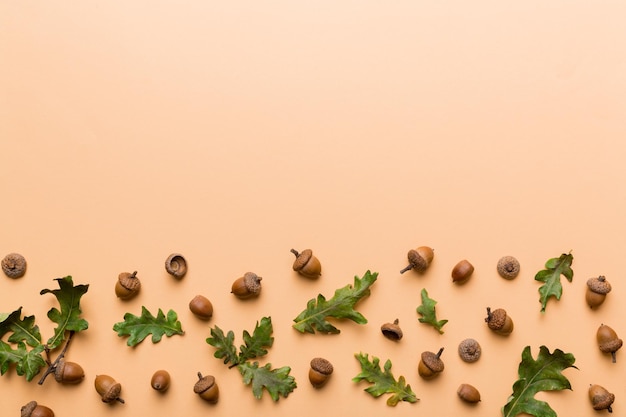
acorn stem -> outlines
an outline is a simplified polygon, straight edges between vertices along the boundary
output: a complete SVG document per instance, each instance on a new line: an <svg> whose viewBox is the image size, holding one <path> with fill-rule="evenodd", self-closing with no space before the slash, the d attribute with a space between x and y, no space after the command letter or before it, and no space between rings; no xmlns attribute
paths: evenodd
<svg viewBox="0 0 626 417"><path fill-rule="evenodd" d="M74 331L70 331L66 342L62 350L57 357L54 362L50 363L49 364L48 368L42 376L38 382L39 385L42 385L49 374L54 373L57 367L59 362L63 359L67 351L72 340L73 336L75 332ZM50 352L47 348L45 352ZM49 358L48 361L49 363Z"/></svg>
<svg viewBox="0 0 626 417"><path fill-rule="evenodd" d="M400 274L404 274L403 273L408 271L412 269L413 267L413 266L409 264L409 265L404 268L400 271Z"/></svg>
<svg viewBox="0 0 626 417"><path fill-rule="evenodd" d="M616 363L616 352L611 352L612 362L612 363Z"/></svg>
<svg viewBox="0 0 626 417"><path fill-rule="evenodd" d="M608 412L611 413L613 412L611 411L613 411L611 406L608 406L607 409Z"/></svg>
<svg viewBox="0 0 626 417"><path fill-rule="evenodd" d="M138 271L134 271L129 277L130 278L136 278L137 272Z"/></svg>
<svg viewBox="0 0 626 417"><path fill-rule="evenodd" d="M491 312L491 308L489 307L486 308L487 312L487 318L484 320L487 322L491 321L492 317L493 317Z"/></svg>
<svg viewBox="0 0 626 417"><path fill-rule="evenodd" d="M444 347L441 347L438 352L437 351L436 357L439 359L444 349Z"/></svg>
<svg viewBox="0 0 626 417"><path fill-rule="evenodd" d="M299 256L299 252L294 249L291 249L290 252L294 254L297 258Z"/></svg>

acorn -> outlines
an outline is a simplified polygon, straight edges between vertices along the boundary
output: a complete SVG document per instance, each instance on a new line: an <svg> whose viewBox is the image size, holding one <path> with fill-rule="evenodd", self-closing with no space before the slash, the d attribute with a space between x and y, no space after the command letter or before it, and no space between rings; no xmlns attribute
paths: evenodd
<svg viewBox="0 0 626 417"><path fill-rule="evenodd" d="M519 275L520 269L520 263L515 257L511 256L505 256L500 258L497 264L497 269L498 273L502 278L509 279L513 279Z"/></svg>
<svg viewBox="0 0 626 417"><path fill-rule="evenodd" d="M78 364L74 362L65 361L65 359L60 359L55 368L54 375L56 381L61 383L68 384L76 384L82 382L85 376L83 368Z"/></svg>
<svg viewBox="0 0 626 417"><path fill-rule="evenodd" d="M481 401L480 392L473 386L469 384L464 383L459 386L457 390L457 394L459 398L466 402L474 404Z"/></svg>
<svg viewBox="0 0 626 417"><path fill-rule="evenodd" d="M137 295L141 287L141 283L137 276L137 271L132 272L134 273L123 272L118 275L118 279L115 286L115 293L117 297L123 300L127 300L132 298Z"/></svg>
<svg viewBox="0 0 626 417"><path fill-rule="evenodd" d="M303 276L307 278L314 279L318 278L321 274L321 266L320 262L317 257L314 256L311 249L306 249L301 252L296 251L295 249L291 249L290 252L293 253L296 257L292 267L294 271Z"/></svg>
<svg viewBox="0 0 626 417"><path fill-rule="evenodd" d="M4 257L0 263L2 269L6 276L13 278L20 278L25 274L27 265L24 256L18 253L10 253Z"/></svg>
<svg viewBox="0 0 626 417"><path fill-rule="evenodd" d="M399 325L399 320L395 319L393 323L386 323L381 326L381 331L383 335L387 338L391 340L398 341L403 338L403 333Z"/></svg>
<svg viewBox="0 0 626 417"><path fill-rule="evenodd" d="M418 367L418 373L422 378L427 379L431 379L439 375L444 369L444 364L440 357L444 349L443 347L436 353L426 351L421 354L421 358Z"/></svg>
<svg viewBox="0 0 626 417"><path fill-rule="evenodd" d="M465 260L461 260L456 264L452 270L451 274L453 283L462 284L468 281L474 271L474 267L469 261Z"/></svg>
<svg viewBox="0 0 626 417"><path fill-rule="evenodd" d="M198 371L198 380L194 386L194 392L200 396L203 399L213 404L217 403L219 398L219 389L214 377L210 375L204 376Z"/></svg>
<svg viewBox="0 0 626 417"><path fill-rule="evenodd" d="M605 300L606 296L612 289L610 284L603 275L597 277L588 279L587 282L587 286L585 298L588 305L592 308L600 306Z"/></svg>
<svg viewBox="0 0 626 417"><path fill-rule="evenodd" d="M593 409L598 411L606 409L609 413L612 413L612 405L615 399L615 395L611 393L603 387L599 385L595 384L591 384L588 391L590 401L591 401Z"/></svg>
<svg viewBox="0 0 626 417"><path fill-rule="evenodd" d="M208 320L212 317L213 313L213 306L209 299L201 295L196 295L189 303L189 308L192 313L197 317L203 320Z"/></svg>
<svg viewBox="0 0 626 417"><path fill-rule="evenodd" d="M507 336L513 331L514 327L513 321L504 309L498 308L492 312L490 308L491 307L487 307L487 316L484 321L487 322L488 327L496 333L502 335Z"/></svg>
<svg viewBox="0 0 626 417"><path fill-rule="evenodd" d="M606 325L601 324L597 331L596 336L597 341L600 349L603 353L610 353L612 358L612 362L616 364L616 352L621 348L623 343L622 339L618 338L616 332L610 327Z"/></svg>
<svg viewBox="0 0 626 417"><path fill-rule="evenodd" d="M107 375L97 375L94 382L94 385L97 392L101 397L102 401L106 403L111 403L115 401L122 403L126 402L120 397L121 389L121 384L117 382L111 377Z"/></svg>
<svg viewBox="0 0 626 417"><path fill-rule="evenodd" d="M424 272L428 268L434 257L434 252L432 248L425 246L421 246L416 249L412 249L408 251L407 256L409 263L410 264L400 271L401 275L402 274L407 271L413 269L420 273Z"/></svg>
<svg viewBox="0 0 626 417"><path fill-rule="evenodd" d="M480 358L482 351L480 344L474 339L468 338L460 342L458 348L458 352L460 357L464 362L471 363L476 362Z"/></svg>
<svg viewBox="0 0 626 417"><path fill-rule="evenodd" d="M151 387L155 390L161 392L165 392L169 388L171 380L170 373L165 370L157 370L153 375L151 379Z"/></svg>
<svg viewBox="0 0 626 417"><path fill-rule="evenodd" d="M308 374L310 382L315 388L321 388L327 382L334 370L333 365L326 359L317 357L311 360L310 365L309 374Z"/></svg>
<svg viewBox="0 0 626 417"><path fill-rule="evenodd" d="M55 415L53 411L49 407L39 404L35 401L31 401L25 405L21 407L21 417L54 417Z"/></svg>
<svg viewBox="0 0 626 417"><path fill-rule="evenodd" d="M233 282L231 292L236 296L241 299L245 299L258 296L261 290L261 282L262 278L252 272L246 272L244 275Z"/></svg>
<svg viewBox="0 0 626 417"><path fill-rule="evenodd" d="M188 269L186 260L182 255L177 253L174 253L169 255L165 262L165 268L168 273L178 279L182 279L186 274Z"/></svg>

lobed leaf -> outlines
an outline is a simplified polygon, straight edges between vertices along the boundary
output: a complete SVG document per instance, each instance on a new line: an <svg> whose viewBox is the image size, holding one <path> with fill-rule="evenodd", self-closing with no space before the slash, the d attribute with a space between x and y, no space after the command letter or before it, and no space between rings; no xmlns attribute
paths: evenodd
<svg viewBox="0 0 626 417"><path fill-rule="evenodd" d="M236 365L239 361L236 348L234 344L234 335L233 331L229 331L225 336L221 328L216 325L215 327L211 329L211 337L207 338L206 342L217 349L213 356L219 359L224 359L224 364L232 363Z"/></svg>
<svg viewBox="0 0 626 417"><path fill-rule="evenodd" d="M552 258L547 261L545 265L545 269L538 272L535 276L535 280L545 283L539 288L541 308L541 312L545 312L547 303L549 298L553 297L560 301L563 289L560 279L561 275L565 276L568 281L571 282L574 274L571 265L574 257L569 253L567 254L563 254L558 258Z"/></svg>
<svg viewBox="0 0 626 417"><path fill-rule="evenodd" d="M276 369L271 369L271 364L267 364L260 368L258 362L251 363L249 362L243 362L237 366L243 378L244 384L252 386L253 395L258 399L262 398L263 389L267 390L270 396L274 401L278 401L280 396L287 397L297 386L294 377L289 375L291 368L287 366Z"/></svg>
<svg viewBox="0 0 626 417"><path fill-rule="evenodd" d="M174 335L183 335L182 324L177 318L177 314L172 310L168 310L167 317L159 307L156 317L152 315L145 306L142 306L142 312L140 316L136 316L130 313L124 314L124 321L113 324L113 330L117 332L118 336L129 336L127 343L128 346L135 346L143 341L148 335L152 334L152 343L158 343L162 339L163 335L170 337Z"/></svg>
<svg viewBox="0 0 626 417"><path fill-rule="evenodd" d="M59 283L59 289L52 290L46 289L40 291L40 295L51 293L56 297L61 309L53 308L48 312L49 319L58 324L52 337L50 337L47 343L47 347L52 350L61 345L65 339L65 331L71 331L78 332L88 329L88 322L81 317L80 301L82 296L88 291L89 285L78 285L74 286L71 275L67 277L54 279Z"/></svg>
<svg viewBox="0 0 626 417"><path fill-rule="evenodd" d="M334 296L328 300L320 293L316 299L309 300L306 308L295 318L293 327L300 332L312 333L319 332L329 334L337 334L341 331L325 319L332 317L338 319L348 319L360 324L366 324L367 320L362 314L353 309L357 302L370 294L370 288L377 279L378 273L372 273L368 270L362 278L354 276L354 285L348 285L335 291Z"/></svg>
<svg viewBox="0 0 626 417"><path fill-rule="evenodd" d="M354 355L361 366L361 372L351 380L355 382L359 382L364 380L373 384L364 390L376 398L387 393L394 394L387 399L387 405L392 406L396 406L400 401L404 401L414 403L419 400L409 385L407 385L403 376L401 376L396 380L391 371L392 364L390 360L387 360L384 365L384 369L380 369L379 358L373 356L370 362L369 355L360 353Z"/></svg>
<svg viewBox="0 0 626 417"><path fill-rule="evenodd" d="M431 325L442 334L444 333L442 328L449 320L438 320L436 315L435 306L438 303L433 299L429 298L428 292L424 288L421 291L421 298L422 304L417 307L417 311L422 317L418 318L419 322L429 324Z"/></svg>
<svg viewBox="0 0 626 417"><path fill-rule="evenodd" d="M246 344L240 346L239 362L241 362L258 357L265 356L268 352L267 348L273 346L274 338L272 337L273 329L272 323L270 317L263 317L260 322L257 322L252 335L250 335L248 331L244 330L243 335L244 343Z"/></svg>
<svg viewBox="0 0 626 417"><path fill-rule="evenodd" d="M38 346L42 340L39 328L35 323L35 317L33 316L24 317L22 320L21 307L10 314L2 314L0 317L0 337L1 337L10 332L12 332L8 339L9 342L16 343L23 341L32 347Z"/></svg>
<svg viewBox="0 0 626 417"><path fill-rule="evenodd" d="M530 346L526 346L522 353L522 360L519 365L518 370L519 379L513 384L513 391L502 410L503 417L513 417L523 413L529 414L538 417L557 417L556 413L546 402L537 400L533 397L540 391L551 391L571 389L570 381L560 372L574 366L575 359L573 355L557 349L551 354L546 346L541 346L536 360L533 359L530 350Z"/></svg>

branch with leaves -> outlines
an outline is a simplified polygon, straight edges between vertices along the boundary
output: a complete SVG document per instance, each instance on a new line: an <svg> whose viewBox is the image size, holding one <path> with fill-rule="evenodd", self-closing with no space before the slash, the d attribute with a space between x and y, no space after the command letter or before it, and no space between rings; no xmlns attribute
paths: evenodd
<svg viewBox="0 0 626 417"><path fill-rule="evenodd" d="M49 374L54 373L59 363L65 356L74 335L88 328L88 322L81 317L82 312L80 306L81 297L88 291L88 285L74 285L71 275L55 279L59 286L58 290L44 289L40 291L40 295L51 293L55 296L59 304L59 308L52 307L47 314L48 318L57 324L53 335L43 344L39 327L35 323L35 316L28 316L22 317L22 307L8 314L0 314L0 338L9 335L6 341L0 340L0 374L4 375L9 370L11 365L15 365L16 373L30 381L47 366L46 370L38 382L41 386ZM56 358L52 361L51 353L65 343L63 348Z"/></svg>
<svg viewBox="0 0 626 417"><path fill-rule="evenodd" d="M232 330L225 334L223 330L217 326L211 329L211 336L205 340L210 345L216 348L214 357L223 360L224 364L230 364L229 368L237 367L246 385L251 385L254 397L258 399L262 397L263 389L267 390L270 396L274 401L278 401L280 396L287 397L297 386L295 378L289 375L291 368L287 366L276 369L272 369L270 364L260 367L258 362L249 363L253 359L264 356L268 353L268 349L273 345L274 339L272 335L273 327L270 317L263 317L256 325L251 335L247 330L243 330L243 344L237 349L234 343L234 334Z"/></svg>
<svg viewBox="0 0 626 417"><path fill-rule="evenodd" d="M370 294L370 288L377 279L378 273L373 273L367 270L362 279L355 275L353 285L348 285L335 291L334 296L328 300L320 293L316 299L309 300L307 304L307 308L300 313L294 320L293 328L302 333L315 333L316 331L328 334L337 334L341 331L325 319L330 317L338 319L348 319L360 324L366 324L367 320L363 315L354 309L355 304L363 298Z"/></svg>

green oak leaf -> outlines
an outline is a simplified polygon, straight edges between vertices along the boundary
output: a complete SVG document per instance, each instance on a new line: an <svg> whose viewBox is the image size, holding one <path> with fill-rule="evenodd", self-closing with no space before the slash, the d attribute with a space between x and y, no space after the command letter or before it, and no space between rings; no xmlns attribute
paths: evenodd
<svg viewBox="0 0 626 417"><path fill-rule="evenodd" d="M234 332L229 330L226 336L220 327L216 326L211 329L211 337L207 338L206 342L217 349L213 356L219 359L224 359L224 364L233 363L235 366L238 362L237 350L234 344Z"/></svg>
<svg viewBox="0 0 626 417"><path fill-rule="evenodd" d="M44 345L41 344L28 351L24 342L18 342L15 350L4 341L0 341L0 374L4 375L8 370L11 364L15 364L17 374L21 376L25 375L27 380L30 381L47 365L41 354L44 350Z"/></svg>
<svg viewBox="0 0 626 417"><path fill-rule="evenodd" d="M24 317L22 320L21 308L20 308L11 313L0 315L0 337L4 336L7 332L12 332L8 339L9 342L16 343L23 341L32 347L38 346L41 342L42 338L38 327L35 323L35 317L33 316Z"/></svg>
<svg viewBox="0 0 626 417"><path fill-rule="evenodd" d="M125 336L129 336L127 343L128 346L135 346L144 340L148 335L152 334L152 343L159 343L164 335L170 337L174 335L183 335L182 324L177 318L177 314L172 310L168 310L167 317L159 307L156 317L152 315L145 306L142 306L142 311L141 316L136 316L130 313L124 314L124 321L120 322L114 324L113 329L120 337Z"/></svg>
<svg viewBox="0 0 626 417"><path fill-rule="evenodd" d="M55 330L54 336L50 337L47 343L47 347L52 350L61 345L65 338L65 332L70 331L79 332L88 328L88 322L81 317L80 301L82 296L88 291L89 285L78 285L74 286L71 275L67 277L54 279L59 283L59 289L52 290L46 289L40 291L40 295L51 293L57 298L61 309L51 308L47 314L49 319L58 324Z"/></svg>
<svg viewBox="0 0 626 417"><path fill-rule="evenodd" d="M0 341L0 374L3 375L8 371L11 364L19 362L21 357L16 351L12 349L11 345L1 340Z"/></svg>
<svg viewBox="0 0 626 417"><path fill-rule="evenodd" d="M545 283L539 288L541 306L541 312L545 312L547 303L549 298L554 297L558 300L560 300L563 289L560 280L561 275L565 276L569 282L571 282L574 274L571 266L573 259L572 253L563 254L558 258L552 258L547 261L545 265L545 269L538 272L535 276L535 280Z"/></svg>
<svg viewBox="0 0 626 417"><path fill-rule="evenodd" d="M368 354L359 353L354 355L361 366L361 372L351 380L355 382L359 382L364 380L372 384L364 390L374 397L378 397L387 393L394 394L387 399L387 405L392 406L396 406L400 401L404 401L414 403L419 400L409 385L406 384L405 378L401 376L396 380L391 371L392 364L390 360L387 360L384 365L384 370L380 369L379 358L373 356L370 362Z"/></svg>
<svg viewBox="0 0 626 417"><path fill-rule="evenodd" d="M551 391L571 389L570 381L560 372L570 367L578 369L574 366L575 359L573 355L557 349L551 354L546 346L541 346L536 360L533 359L530 350L530 346L526 346L522 353L522 359L518 369L519 379L513 384L513 391L502 410L503 417L513 417L523 413L538 417L557 417L556 413L546 402L534 399L535 394L541 391Z"/></svg>
<svg viewBox="0 0 626 417"><path fill-rule="evenodd" d="M359 324L366 324L367 320L362 314L354 310L354 307L357 302L370 294L370 288L377 279L378 273L372 273L368 270L362 278L354 276L354 285L348 285L335 291L334 296L328 300L320 293L316 299L309 300L307 304L307 308L300 313L294 320L294 328L302 333L315 333L315 331L328 334L337 334L341 331L335 327L325 319L332 317L338 319L349 319Z"/></svg>
<svg viewBox="0 0 626 417"><path fill-rule="evenodd" d="M272 322L270 317L263 317L260 322L257 322L252 335L250 335L248 331L244 330L243 335L244 343L246 344L240 346L239 362L241 362L258 357L264 356L268 353L267 349L273 345L274 339L272 336L273 330Z"/></svg>
<svg viewBox="0 0 626 417"><path fill-rule="evenodd" d="M442 328L449 320L437 320L435 309L436 301L430 298L426 289L421 289L421 298L422 304L417 307L417 311L422 317L418 318L419 322L429 324L439 331L440 335L444 333Z"/></svg>
<svg viewBox="0 0 626 417"><path fill-rule="evenodd" d="M260 368L258 362L251 363L249 362L243 362L237 366L243 378L244 384L252 386L253 395L258 399L261 399L264 387L274 401L278 401L280 396L287 397L297 386L294 377L289 375L291 368L286 366L276 369L272 369L269 363Z"/></svg>

